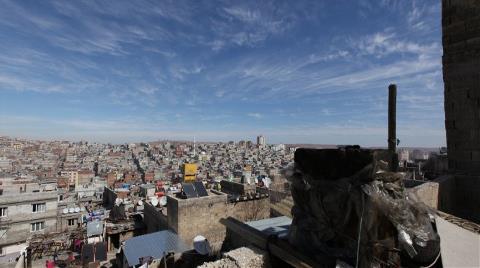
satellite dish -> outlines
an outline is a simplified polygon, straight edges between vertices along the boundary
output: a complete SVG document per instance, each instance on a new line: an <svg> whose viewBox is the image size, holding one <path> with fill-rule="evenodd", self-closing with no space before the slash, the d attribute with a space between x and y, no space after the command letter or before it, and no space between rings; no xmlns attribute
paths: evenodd
<svg viewBox="0 0 480 268"><path fill-rule="evenodd" d="M140 200L137 202L138 206L143 206L143 202L144 201Z"/></svg>
<svg viewBox="0 0 480 268"><path fill-rule="evenodd" d="M156 207L158 205L159 201L156 197L152 197L151 200L150 199L152 205Z"/></svg>
<svg viewBox="0 0 480 268"><path fill-rule="evenodd" d="M64 208L63 210L63 214L67 214L69 211L69 209L68 208Z"/></svg>
<svg viewBox="0 0 480 268"><path fill-rule="evenodd" d="M266 178L262 179L262 181L267 189L268 188L269 188L271 184L272 183L270 178L268 177L264 177Z"/></svg>
<svg viewBox="0 0 480 268"><path fill-rule="evenodd" d="M196 252L202 255L210 255L211 253L211 248L207 239L204 237L200 235L199 235L195 237L193 241L193 245Z"/></svg>
<svg viewBox="0 0 480 268"><path fill-rule="evenodd" d="M75 210L74 208L75 213L76 213L80 212L80 208L79 207L75 207Z"/></svg>
<svg viewBox="0 0 480 268"><path fill-rule="evenodd" d="M69 213L74 213L75 209L73 208L69 208L68 211L69 209Z"/></svg>
<svg viewBox="0 0 480 268"><path fill-rule="evenodd" d="M159 200L160 205L162 206L166 206L167 204L167 200L166 196L162 196Z"/></svg>

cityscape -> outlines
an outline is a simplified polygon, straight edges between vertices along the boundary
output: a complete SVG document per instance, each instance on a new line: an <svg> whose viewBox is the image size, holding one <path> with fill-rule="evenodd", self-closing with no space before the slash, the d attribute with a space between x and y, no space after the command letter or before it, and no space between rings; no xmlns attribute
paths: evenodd
<svg viewBox="0 0 480 268"><path fill-rule="evenodd" d="M412 1L247 1L243 2L215 1L18 1L0 0L0 115L0 268L62 267L142 268L187 267L217 268L324 267L480 267L480 41L480 1L441 0Z"/></svg>

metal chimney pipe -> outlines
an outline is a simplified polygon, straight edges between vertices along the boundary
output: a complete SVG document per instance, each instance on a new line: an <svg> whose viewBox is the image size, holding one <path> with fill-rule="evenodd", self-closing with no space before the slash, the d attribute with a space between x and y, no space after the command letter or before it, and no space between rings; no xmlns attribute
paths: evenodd
<svg viewBox="0 0 480 268"><path fill-rule="evenodd" d="M389 89L388 108L388 149L391 157L390 164L390 171L397 171L398 167L398 158L396 152L397 141L396 130L396 104L397 88L395 84L390 84L388 88Z"/></svg>

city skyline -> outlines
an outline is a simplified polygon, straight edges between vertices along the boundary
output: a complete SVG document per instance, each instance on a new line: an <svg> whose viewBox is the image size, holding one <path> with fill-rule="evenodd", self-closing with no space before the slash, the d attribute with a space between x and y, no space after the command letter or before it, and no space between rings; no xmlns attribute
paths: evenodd
<svg viewBox="0 0 480 268"><path fill-rule="evenodd" d="M3 1L0 17L0 104L0 135L40 139L82 140L117 143L160 140L164 139L218 141L253 139L260 134L265 135L269 143L326 144L359 144L363 146L385 146L387 137L387 87L391 82L398 85L397 123L400 146L440 147L445 145L441 52L440 1L383 1L337 1L291 2L285 1L232 3L228 2L191 2L179 1L155 3L149 2L23 2Z"/></svg>

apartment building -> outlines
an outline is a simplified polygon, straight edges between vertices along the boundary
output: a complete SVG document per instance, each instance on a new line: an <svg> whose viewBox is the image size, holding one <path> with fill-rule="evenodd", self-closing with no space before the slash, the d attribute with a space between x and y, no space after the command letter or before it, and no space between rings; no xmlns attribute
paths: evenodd
<svg viewBox="0 0 480 268"><path fill-rule="evenodd" d="M55 188L50 185L42 186L37 183L13 184L3 187L3 191L0 197L0 265L10 262L15 260L21 250L26 247L25 241L32 235L39 233L51 232L56 230L57 216L57 192Z"/></svg>

